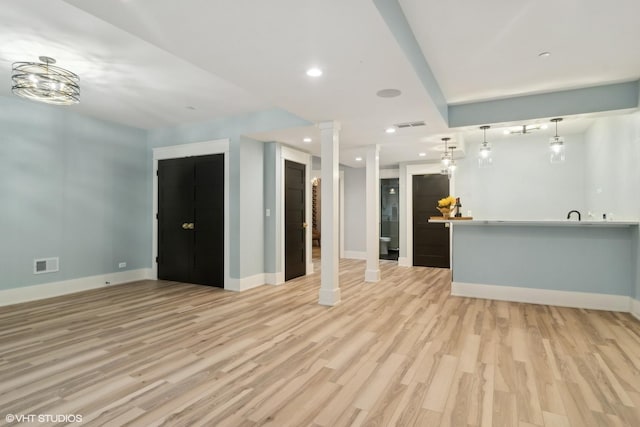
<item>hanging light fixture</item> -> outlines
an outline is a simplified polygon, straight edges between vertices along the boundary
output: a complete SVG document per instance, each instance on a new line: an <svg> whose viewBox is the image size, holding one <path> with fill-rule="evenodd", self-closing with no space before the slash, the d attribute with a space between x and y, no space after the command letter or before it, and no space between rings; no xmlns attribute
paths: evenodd
<svg viewBox="0 0 640 427"><path fill-rule="evenodd" d="M12 68L12 92L17 95L29 99L55 105L69 105L79 103L80 90L79 85L79 77L74 73L60 67L51 64L56 64L55 59L44 56L38 57L42 63L32 62L14 62Z"/></svg>
<svg viewBox="0 0 640 427"><path fill-rule="evenodd" d="M488 167L492 165L492 156L491 145L487 142L486 137L486 130L491 126L485 125L480 127L484 133L483 142L479 149L479 154L478 161L479 167L483 168Z"/></svg>
<svg viewBox="0 0 640 427"><path fill-rule="evenodd" d="M454 173L457 169L457 165L454 159L453 158L453 153L456 148L456 146L450 146L449 149L451 150L450 153L450 163L447 169L447 174L450 179Z"/></svg>
<svg viewBox="0 0 640 427"><path fill-rule="evenodd" d="M550 160L551 163L561 163L565 161L564 138L558 136L558 122L562 121L562 118L555 118L550 121L555 123L555 136L550 138L550 147L551 151Z"/></svg>
<svg viewBox="0 0 640 427"><path fill-rule="evenodd" d="M448 174L449 172L448 170L452 160L452 155L449 153L447 144L450 139L451 138L446 137L441 139L444 141L444 149L443 153L441 157L441 166L442 164L441 174Z"/></svg>

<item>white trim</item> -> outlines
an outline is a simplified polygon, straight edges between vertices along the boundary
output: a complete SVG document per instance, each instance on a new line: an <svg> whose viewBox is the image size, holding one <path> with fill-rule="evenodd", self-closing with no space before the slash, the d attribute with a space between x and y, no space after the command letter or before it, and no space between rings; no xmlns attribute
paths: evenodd
<svg viewBox="0 0 640 427"><path fill-rule="evenodd" d="M285 267L285 183L285 160L296 162L305 165L305 221L308 225L306 229L305 248L306 257L305 268L305 274L313 274L312 251L312 214L311 210L312 196L311 171L312 165L312 158L311 154L296 150L287 146L281 146L279 163L281 172L276 174L280 181L280 195L278 204L279 210L277 213L279 219L281 236L279 240L280 266L280 270L284 277ZM311 271L308 269L311 265Z"/></svg>
<svg viewBox="0 0 640 427"><path fill-rule="evenodd" d="M270 285L280 285L284 284L284 273L280 272L276 273L264 273L265 280L265 284Z"/></svg>
<svg viewBox="0 0 640 427"><path fill-rule="evenodd" d="M381 242L380 238L381 220L380 197L380 188L381 182L380 177L379 156L380 148L378 144L367 147L366 156L365 211L365 229L366 257L365 282L376 282L380 280L380 248Z"/></svg>
<svg viewBox="0 0 640 427"><path fill-rule="evenodd" d="M152 274L151 269L137 269L111 273L61 281L4 290L0 290L0 306L4 306L54 297L64 295L115 285L150 279Z"/></svg>
<svg viewBox="0 0 640 427"><path fill-rule="evenodd" d="M631 314L639 320L640 320L640 300L635 299L631 298L631 305L630 310Z"/></svg>
<svg viewBox="0 0 640 427"><path fill-rule="evenodd" d="M380 269L374 270L376 269L369 269L365 270L365 282L370 282L372 283L380 281L381 276Z"/></svg>
<svg viewBox="0 0 640 427"><path fill-rule="evenodd" d="M338 304L341 300L341 295L340 288L328 289L321 288L319 292L319 304L326 306L334 306Z"/></svg>
<svg viewBox="0 0 640 427"><path fill-rule="evenodd" d="M405 215L400 215L400 219L399 229L403 230L402 221L406 222L406 234L405 238L406 246L405 250L406 256L406 261L398 265L405 266L413 266L413 227L412 202L413 198L412 193L412 176L426 174L440 174L441 165L438 163L432 163L428 164L424 164L406 165L406 171L405 182L406 189L400 191L404 191L405 197L405 204L404 209ZM455 173L449 181L449 194L455 194ZM452 244L450 244L450 265L453 266L452 253ZM451 230L450 228L450 242L451 240ZM443 197L448 196L443 194Z"/></svg>
<svg viewBox="0 0 640 427"><path fill-rule="evenodd" d="M224 289L226 290L239 292L244 291L266 284L265 273L261 273L259 274L239 279L234 278L230 278L229 283L229 287Z"/></svg>
<svg viewBox="0 0 640 427"><path fill-rule="evenodd" d="M399 257L398 260L398 266L403 267L412 267L412 264L407 257Z"/></svg>
<svg viewBox="0 0 640 427"><path fill-rule="evenodd" d="M344 197L344 186L345 182L344 177L344 171L340 170L339 173L339 236L339 258L343 257L345 250L344 248L345 244L345 239L344 226L345 222Z"/></svg>
<svg viewBox="0 0 640 427"><path fill-rule="evenodd" d="M627 296L607 294L576 292L494 285L453 282L451 289L451 296L467 297L527 303L579 308L625 312L630 312L631 298Z"/></svg>
<svg viewBox="0 0 640 427"><path fill-rule="evenodd" d="M366 251L345 251L343 257L341 258L347 259L362 260L366 260Z"/></svg>
<svg viewBox="0 0 640 427"><path fill-rule="evenodd" d="M157 279L157 264L156 262L158 242L156 213L158 212L158 180L157 173L159 160L215 154L224 154L224 244L224 288L228 290L230 273L230 258L229 260L230 249L229 182L230 177L229 162L229 139L219 139L221 140L208 141L184 144L172 146L153 148L153 165L152 174L153 184L152 229L152 274L151 278Z"/></svg>

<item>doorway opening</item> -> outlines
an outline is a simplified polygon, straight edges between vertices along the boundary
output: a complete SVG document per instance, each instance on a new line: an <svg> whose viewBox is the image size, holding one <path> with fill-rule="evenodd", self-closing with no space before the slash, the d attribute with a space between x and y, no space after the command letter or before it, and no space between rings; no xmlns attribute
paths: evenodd
<svg viewBox="0 0 640 427"><path fill-rule="evenodd" d="M320 260L321 256L321 203L321 179L315 176L312 180L312 259L314 263Z"/></svg>
<svg viewBox="0 0 640 427"><path fill-rule="evenodd" d="M380 179L380 248L380 259L397 261L399 256L399 178L389 178L387 179Z"/></svg>

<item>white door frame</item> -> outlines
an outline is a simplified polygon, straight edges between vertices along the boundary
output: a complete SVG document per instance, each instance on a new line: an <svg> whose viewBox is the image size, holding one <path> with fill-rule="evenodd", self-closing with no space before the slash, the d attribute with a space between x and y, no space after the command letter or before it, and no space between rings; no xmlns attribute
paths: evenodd
<svg viewBox="0 0 640 427"><path fill-rule="evenodd" d="M404 209L405 215L400 215L400 229L403 230L402 222L404 221L406 225L406 234L405 238L406 246L406 257L399 257L399 266L409 267L413 267L413 217L412 206L413 208L412 179L413 175L434 174L440 174L441 167L440 163L432 164L415 164L406 166L405 183L406 188L404 192L406 196ZM449 181L449 194L442 196L442 198L455 193L455 174ZM451 245L450 246L450 262L451 260ZM454 264L450 263L451 267Z"/></svg>
<svg viewBox="0 0 640 427"><path fill-rule="evenodd" d="M224 270L224 288L229 290L229 283L230 267L229 258L230 250L229 197L229 139L221 139L217 140L154 148L153 151L153 167L152 171L153 187L152 227L152 279L157 279L157 267L156 258L158 255L158 221L156 217L158 210L158 178L157 173L159 160L189 157L216 154L224 154Z"/></svg>

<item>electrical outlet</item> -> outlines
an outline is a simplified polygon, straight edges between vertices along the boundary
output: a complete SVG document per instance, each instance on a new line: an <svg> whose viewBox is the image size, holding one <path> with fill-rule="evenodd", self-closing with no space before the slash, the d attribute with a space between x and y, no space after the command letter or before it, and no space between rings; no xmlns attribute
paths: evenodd
<svg viewBox="0 0 640 427"><path fill-rule="evenodd" d="M118 265L118 266L121 270L122 268L126 268L127 264L126 262L120 262Z"/></svg>

